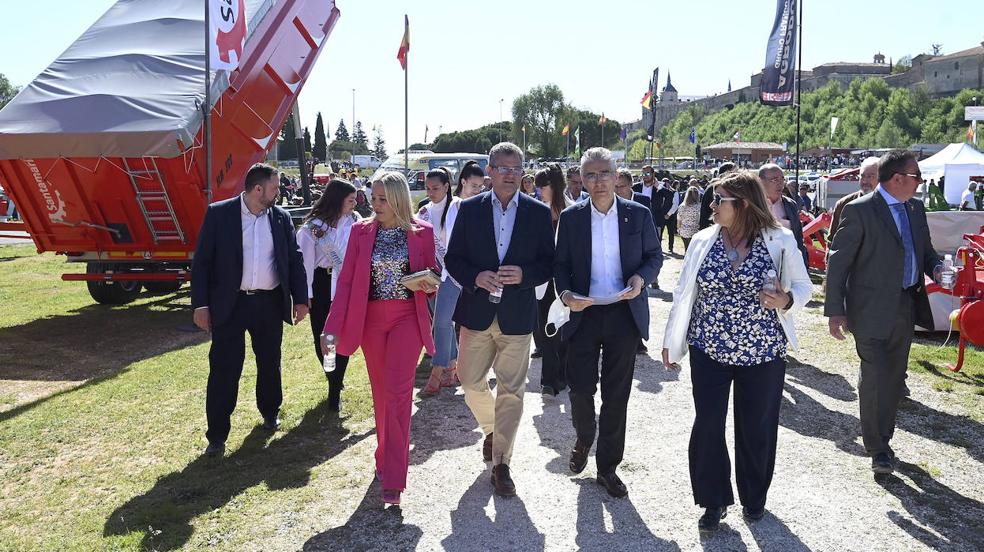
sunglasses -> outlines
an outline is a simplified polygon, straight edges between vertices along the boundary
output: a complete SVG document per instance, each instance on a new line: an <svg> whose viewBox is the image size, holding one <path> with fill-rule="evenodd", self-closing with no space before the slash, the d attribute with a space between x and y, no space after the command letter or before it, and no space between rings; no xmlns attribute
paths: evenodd
<svg viewBox="0 0 984 552"><path fill-rule="evenodd" d="M714 193L713 196L712 204L716 206L720 206L723 202L734 201L738 201L740 198L728 197L724 197L718 193Z"/></svg>

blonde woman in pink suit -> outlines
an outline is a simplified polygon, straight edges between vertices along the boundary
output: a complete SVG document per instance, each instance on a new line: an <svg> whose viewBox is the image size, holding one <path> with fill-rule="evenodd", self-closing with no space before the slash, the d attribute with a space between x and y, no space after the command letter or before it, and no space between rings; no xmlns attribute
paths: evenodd
<svg viewBox="0 0 984 552"><path fill-rule="evenodd" d="M400 493L405 489L409 458L409 438L412 396L416 368L422 348L434 355L434 347L427 296L436 292L436 287L425 283L410 289L399 282L404 276L426 269L436 269L433 229L429 224L412 217L409 190L405 176L391 171L373 183L371 200L374 215L353 225L333 307L326 321L322 336L322 348L326 353L337 347L337 354L351 355L361 346L367 366L373 397L377 442L375 457L377 476L381 480L384 504L400 504Z"/></svg>

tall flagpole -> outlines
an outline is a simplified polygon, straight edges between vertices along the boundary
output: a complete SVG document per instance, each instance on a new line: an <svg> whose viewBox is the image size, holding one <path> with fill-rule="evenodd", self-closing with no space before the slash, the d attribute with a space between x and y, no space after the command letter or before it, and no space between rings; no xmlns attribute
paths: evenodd
<svg viewBox="0 0 984 552"><path fill-rule="evenodd" d="M404 160L404 167L406 176L409 180L409 175L408 150L409 146L408 115L408 77L409 55L409 50L405 53L406 59L406 66L404 67L405 83L405 137ZM405 13L405 36L408 36L408 17Z"/></svg>
<svg viewBox="0 0 984 552"><path fill-rule="evenodd" d="M802 28L803 14L802 10L803 0L799 0L799 11L798 37L797 45L798 49L797 76L796 123L796 148L795 179L797 190L799 185L800 161L801 124L800 120L801 110L802 70L802 65L803 37Z"/></svg>
<svg viewBox="0 0 984 552"><path fill-rule="evenodd" d="M211 44L210 9L209 0L204 1L205 11L205 89L204 122L203 130L205 145L205 183L207 203L211 205L212 199L212 188L211 184L212 166L211 111L210 95L211 77L211 65L210 61L212 49Z"/></svg>

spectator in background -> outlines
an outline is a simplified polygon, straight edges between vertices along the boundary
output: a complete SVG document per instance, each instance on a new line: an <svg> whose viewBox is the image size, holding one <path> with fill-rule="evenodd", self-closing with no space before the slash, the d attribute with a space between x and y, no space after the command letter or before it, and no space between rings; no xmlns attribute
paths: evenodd
<svg viewBox="0 0 984 552"><path fill-rule="evenodd" d="M537 189L534 183L534 176L528 173L523 175L521 182L521 192L532 197L537 198Z"/></svg>
<svg viewBox="0 0 984 552"><path fill-rule="evenodd" d="M677 189L677 183L667 178L663 178L663 187L672 194L672 198L671 203L665 218L665 226L668 236L668 252L672 254L674 249L675 236L677 232L677 213L680 203L680 195Z"/></svg>
<svg viewBox="0 0 984 552"><path fill-rule="evenodd" d="M977 182L971 181L968 186L967 190L962 193L958 210L963 211L972 211L976 210L975 193L978 186Z"/></svg>
<svg viewBox="0 0 984 552"><path fill-rule="evenodd" d="M368 217L373 213L372 208L369 202L364 189L357 189L355 197L356 201L355 211L359 213L364 218Z"/></svg>
<svg viewBox="0 0 984 552"><path fill-rule="evenodd" d="M589 197L587 192L583 190L583 186L579 166L573 166L567 169L567 194L575 203Z"/></svg>
<svg viewBox="0 0 984 552"><path fill-rule="evenodd" d="M699 224L700 229L706 228L712 224L711 217L712 214L711 203L713 195L715 180L712 180L708 185L702 196ZM720 178L729 172L737 170L737 165L732 162L724 162L717 168L716 178Z"/></svg>
<svg viewBox="0 0 984 552"><path fill-rule="evenodd" d="M678 210L678 231L684 243L685 253L688 249L692 238L699 230L700 200L700 191L696 185L697 180L690 180L690 187L686 190L683 201Z"/></svg>
<svg viewBox="0 0 984 552"><path fill-rule="evenodd" d="M781 226L792 231L798 247L803 257L804 263L808 267L808 252L804 243L802 223L799 217L799 209L796 202L783 196L782 191L784 187L784 177L782 169L776 164L766 164L759 168L758 174L772 215Z"/></svg>
<svg viewBox="0 0 984 552"><path fill-rule="evenodd" d="M832 243L835 235L839 226L844 207L848 204L864 195L872 192L878 184L878 168L879 158L875 157L868 157L862 162L859 170L860 188L859 190L844 197L837 201L833 210L831 222L829 229L828 243ZM935 186L935 183L931 182L930 186Z"/></svg>
<svg viewBox="0 0 984 552"><path fill-rule="evenodd" d="M799 190L799 195L797 196L797 200L800 210L811 213L813 209L813 203L808 194L810 191L810 186L807 184L801 184Z"/></svg>

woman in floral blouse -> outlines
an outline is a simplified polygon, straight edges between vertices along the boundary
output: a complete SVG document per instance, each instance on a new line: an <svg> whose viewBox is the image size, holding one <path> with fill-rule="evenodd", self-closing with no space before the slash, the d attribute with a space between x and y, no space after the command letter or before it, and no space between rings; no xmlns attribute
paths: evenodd
<svg viewBox="0 0 984 552"><path fill-rule="evenodd" d="M684 199L677 212L678 220L678 232L684 243L685 252L686 252L694 235L699 231L699 220L701 200L699 189L696 186L696 181L692 180L689 187L685 192Z"/></svg>
<svg viewBox="0 0 984 552"><path fill-rule="evenodd" d="M689 447L691 481L696 503L706 509L697 526L702 530L715 530L734 500L731 483L731 465L725 438L725 426L732 383L734 387L736 479L744 516L752 522L762 518L774 468L779 415L787 352L797 347L792 313L808 301L813 287L792 233L777 224L767 205L763 189L754 173L743 171L727 174L705 193L712 193L713 225L695 234L688 249L664 337L663 364L670 369L689 351L696 414Z"/></svg>

